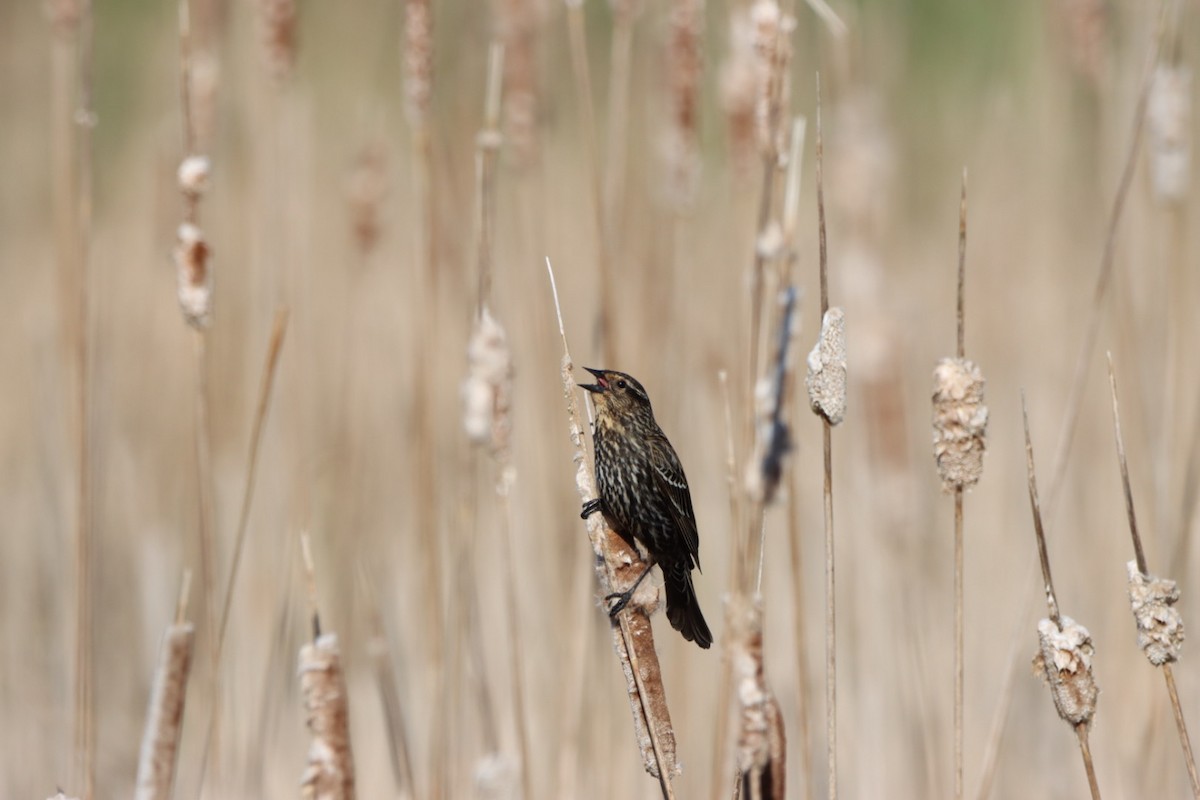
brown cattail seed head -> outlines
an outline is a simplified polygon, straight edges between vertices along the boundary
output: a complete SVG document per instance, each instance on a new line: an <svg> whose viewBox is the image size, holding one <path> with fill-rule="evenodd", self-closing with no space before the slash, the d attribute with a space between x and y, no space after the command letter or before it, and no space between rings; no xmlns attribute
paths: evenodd
<svg viewBox="0 0 1200 800"><path fill-rule="evenodd" d="M1061 33L1070 65L1079 76L1098 86L1103 76L1108 46L1108 11L1104 0L1058 0L1057 7Z"/></svg>
<svg viewBox="0 0 1200 800"><path fill-rule="evenodd" d="M807 373L806 384L812 410L833 425L841 424L846 409L847 362L844 329L844 313L840 307L829 308L824 315L819 340L807 357Z"/></svg>
<svg viewBox="0 0 1200 800"><path fill-rule="evenodd" d="M1136 560L1127 563L1130 601L1138 632L1138 644L1152 665L1158 666L1176 661L1180 653L1184 637L1184 629L1180 612L1173 607L1179 598L1179 590L1175 581L1142 574L1138 569Z"/></svg>
<svg viewBox="0 0 1200 800"><path fill-rule="evenodd" d="M1180 203L1185 201L1190 187L1192 94L1192 71L1186 67L1161 65L1155 70L1147 107L1148 140L1152 183L1156 197L1164 203Z"/></svg>
<svg viewBox="0 0 1200 800"><path fill-rule="evenodd" d="M781 713L776 699L766 683L763 665L762 607L742 597L733 599L730 614L732 664L734 671L739 718L736 758L739 782L748 781L759 786L771 786L771 793L762 795L765 800L783 800L786 746Z"/></svg>
<svg viewBox="0 0 1200 800"><path fill-rule="evenodd" d="M283 82L290 78L294 68L297 45L297 12L295 0L260 0L259 5L263 56L269 72L276 81Z"/></svg>
<svg viewBox="0 0 1200 800"><path fill-rule="evenodd" d="M699 109L700 89L703 77L703 7L700 0L674 0L669 18L668 67L670 121L667 126L664 147L669 198L676 209L683 209L690 205L694 197L700 173L699 132Z"/></svg>
<svg viewBox="0 0 1200 800"><path fill-rule="evenodd" d="M177 275L177 292L178 300L186 321L195 328L204 328L209 324L211 315L212 279L208 264L210 252L202 230L194 224L184 222L177 230L178 241L173 254Z"/></svg>
<svg viewBox="0 0 1200 800"><path fill-rule="evenodd" d="M539 98L540 94L538 52L539 36L544 23L546 9L544 0L502 0L498 5L496 15L499 37L504 44L503 112L505 137L518 164L526 167L536 162L539 146L538 138Z"/></svg>
<svg viewBox="0 0 1200 800"><path fill-rule="evenodd" d="M787 107L790 85L788 77L791 54L791 35L796 26L795 18L782 12L777 0L757 0L751 8L751 21L756 62L756 94L755 121L758 146L764 157L775 159L785 150L785 129L783 109Z"/></svg>
<svg viewBox="0 0 1200 800"><path fill-rule="evenodd" d="M758 67L755 55L753 31L747 11L739 8L732 11L730 23L730 40L728 54L720 69L719 90L721 107L726 117L733 162L740 169L745 170L755 145L755 114L758 86Z"/></svg>
<svg viewBox="0 0 1200 800"><path fill-rule="evenodd" d="M152 800L170 796L181 732L187 685L192 661L194 626L190 623L177 623L168 628L162 645L159 665L155 675L139 759L135 795L136 800Z"/></svg>
<svg viewBox="0 0 1200 800"><path fill-rule="evenodd" d="M302 779L302 797L306 800L349 800L355 796L355 774L349 733L348 702L336 634L325 634L300 649L299 677L311 739L308 755L308 764Z"/></svg>
<svg viewBox="0 0 1200 800"><path fill-rule="evenodd" d="M933 449L938 471L946 491L973 487L981 477L988 417L988 410L984 402L984 379L978 366L966 358L943 358L934 369L933 412Z"/></svg>
<svg viewBox="0 0 1200 800"><path fill-rule="evenodd" d="M73 34L78 25L81 13L79 0L45 0L44 7L48 18L56 34L63 36L68 36Z"/></svg>
<svg viewBox="0 0 1200 800"><path fill-rule="evenodd" d="M408 0L405 7L405 51L404 56L406 108L409 123L415 127L422 127L427 123L432 88L433 62L432 15L429 0Z"/></svg>
<svg viewBox="0 0 1200 800"><path fill-rule="evenodd" d="M469 439L476 444L487 444L497 453L507 451L511 431L510 410L512 363L505 332L485 306L478 320L468 346L468 372L461 389L464 406L463 424Z"/></svg>
<svg viewBox="0 0 1200 800"><path fill-rule="evenodd" d="M380 207L387 195L389 187L386 158L383 146L376 142L365 146L357 158L347 180L347 200L349 207L354 238L362 254L370 253L380 237Z"/></svg>
<svg viewBox="0 0 1200 800"><path fill-rule="evenodd" d="M1043 619L1038 623L1039 651L1033 661L1035 673L1049 684L1059 717L1073 725L1089 724L1094 715L1099 691L1092 674L1094 648L1089 632L1069 617L1061 616L1062 629L1052 619Z"/></svg>
<svg viewBox="0 0 1200 800"><path fill-rule="evenodd" d="M208 190L209 185L211 166L207 156L190 155L182 161L177 171L177 179L181 192L190 199L197 199Z"/></svg>

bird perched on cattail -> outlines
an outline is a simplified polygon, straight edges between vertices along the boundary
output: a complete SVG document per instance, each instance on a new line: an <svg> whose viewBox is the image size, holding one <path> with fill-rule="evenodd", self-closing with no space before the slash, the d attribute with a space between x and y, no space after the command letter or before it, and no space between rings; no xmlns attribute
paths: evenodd
<svg viewBox="0 0 1200 800"><path fill-rule="evenodd" d="M708 649L713 638L701 612L692 582L692 568L699 568L698 533L687 481L676 452L656 422L647 393L639 381L621 372L586 368L598 382L579 386L593 394L596 410L594 434L596 471L600 498L584 503L583 518L598 510L621 537L636 549L635 539L643 544L649 555L649 565L628 591L608 596L618 601L610 608L610 617L620 612L656 563L664 575L668 621L687 640Z"/></svg>

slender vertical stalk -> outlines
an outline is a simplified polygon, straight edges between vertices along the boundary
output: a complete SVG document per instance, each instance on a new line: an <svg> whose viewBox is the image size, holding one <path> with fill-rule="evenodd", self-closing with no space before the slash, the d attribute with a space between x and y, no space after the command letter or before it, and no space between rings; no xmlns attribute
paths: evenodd
<svg viewBox="0 0 1200 800"><path fill-rule="evenodd" d="M823 475L823 498L825 553L825 581L826 697L827 771L829 800L837 800L837 741L836 616L835 551L833 506L831 422L822 416ZM816 170L819 255L820 310L822 320L829 309L826 224L823 181L823 137L820 76L818 72L817 79L816 134Z"/></svg>
<svg viewBox="0 0 1200 800"><path fill-rule="evenodd" d="M1140 574L1148 577L1150 573L1141 537L1138 529L1120 419L1120 413L1112 355L1108 353L1108 370L1116 445L1124 498L1137 569ZM1200 776L1198 772L1170 661L1175 657L1173 653L1169 659L1162 661L1161 665L1178 733L1193 794L1200 800Z"/></svg>
<svg viewBox="0 0 1200 800"><path fill-rule="evenodd" d="M83 800L92 800L95 795L95 738L93 582L94 578L93 453L93 434L90 416L92 369L91 358L92 348L91 335L92 319L90 285L91 279L90 248L92 232L92 166L94 114L93 101L94 18L91 0L80 0L77 30L77 109L74 116L77 127L74 151L75 232L72 237L76 292L74 312L76 316L74 354L77 388L76 395L77 479L76 546L75 727L76 762L83 787Z"/></svg>
<svg viewBox="0 0 1200 800"><path fill-rule="evenodd" d="M955 611L955 668L954 715L955 799L962 800L964 790L963 769L964 670L964 587L963 486L959 484L955 486L954 575ZM965 266L967 223L967 171L964 166L962 177L962 187L960 207L956 317L957 358L965 359Z"/></svg>

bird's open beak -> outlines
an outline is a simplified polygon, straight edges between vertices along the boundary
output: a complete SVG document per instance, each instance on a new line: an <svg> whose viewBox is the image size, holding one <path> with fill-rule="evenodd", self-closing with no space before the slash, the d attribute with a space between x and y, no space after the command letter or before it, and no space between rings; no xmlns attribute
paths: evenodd
<svg viewBox="0 0 1200 800"><path fill-rule="evenodd" d="M602 393L608 388L608 384L601 370L584 367L585 370L597 378L597 383L593 384L577 384L578 387L593 393Z"/></svg>

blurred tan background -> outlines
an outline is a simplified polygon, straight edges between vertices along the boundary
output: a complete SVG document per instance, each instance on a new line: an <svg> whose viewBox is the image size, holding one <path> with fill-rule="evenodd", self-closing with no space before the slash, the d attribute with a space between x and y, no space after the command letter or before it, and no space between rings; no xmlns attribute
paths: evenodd
<svg viewBox="0 0 1200 800"><path fill-rule="evenodd" d="M631 372L644 383L689 475L703 544L698 592L718 645L702 653L654 618L683 768L678 797L711 796L717 695L731 531L719 370L729 371L740 419L760 166L754 151L740 161L724 108L733 0L706 2L696 191L681 197L667 173L669 3L635 3L625 123L610 131L615 9L597 0L585 4L602 194L608 193L615 363L600 363L598 242L591 155L568 46L567 9L558 1L435 1L428 180L405 102L404 5L300 3L293 66L273 78L259 3L195 2L196 35L214 101L198 124L214 176L198 212L213 252L214 295L207 364L218 590L227 584L260 376L275 307L292 312L267 423L224 657L221 735L207 797L282 797L297 793L307 745L294 654L310 634L298 542L303 530L313 537L322 625L343 643L360 797L398 796L370 647L374 595L392 658L418 797L520 797L521 788L495 465L464 436L459 395L477 297L476 155L489 39L522 25L526 76L532 126L507 128L496 171L492 312L507 332L514 364L512 512L531 784L537 797L659 797L656 783L642 772L578 509L558 368L561 351L543 259L553 261L575 362ZM947 797L953 792L952 500L941 493L929 447L931 368L952 350L961 168L970 169L966 347L985 372L991 417L984 479L966 498L966 791L973 797L1019 630L1014 692L991 797L1082 797L1087 791L1075 739L1028 668L1042 605L1025 479L1019 391L1025 389L1044 501L1158 11L1150 3L998 2L837 3L845 34L797 3L789 113L807 116L796 277L802 292L800 354L814 343L819 323L814 169L815 73L821 70L832 303L846 308L851 386L847 421L833 432L838 571L840 774L843 797ZM196 797L212 697L210 637L200 577L192 335L179 314L170 255L183 207L173 178L182 153L176 6L115 0L95 6L94 216L89 251L97 797L130 794L155 655L187 568L198 637L175 794ZM77 478L76 280L55 215L55 165L77 54L37 2L0 4L0 363L4 388L0 419L0 796L18 798L82 792L72 750ZM1124 581L1129 544L1111 429L1104 351L1114 352L1136 503L1152 570L1180 581L1184 621L1199 620L1193 535L1200 388L1196 379L1197 206L1192 193L1164 202L1150 177L1149 130L1142 138L1064 484L1046 524L1061 607L1093 632L1101 699L1091 741L1105 797L1187 797L1189 788L1161 679L1136 649ZM798 493L768 510L764 583L767 679L783 705L789 740L789 797L824 796L821 427L798 395L793 410ZM1188 0L1168 23L1163 59L1195 63L1199 6ZM1188 646L1176 672L1188 721L1200 725L1200 667ZM785 513L796 503L803 569L792 571ZM365 251L353 230L365 212L378 224L378 243ZM801 714L807 696L812 774L806 774ZM1194 128L1195 82L1183 115Z"/></svg>

